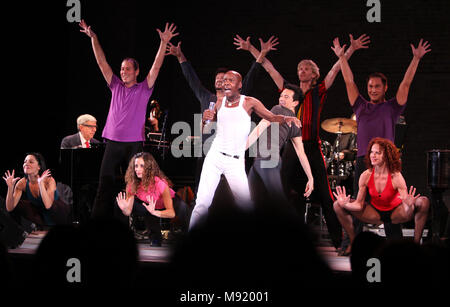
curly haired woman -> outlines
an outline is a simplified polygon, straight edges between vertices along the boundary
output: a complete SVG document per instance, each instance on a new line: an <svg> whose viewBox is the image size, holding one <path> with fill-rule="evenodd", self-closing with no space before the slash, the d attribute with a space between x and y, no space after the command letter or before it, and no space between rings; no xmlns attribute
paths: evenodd
<svg viewBox="0 0 450 307"><path fill-rule="evenodd" d="M117 203L124 215L128 216L133 215L140 216L144 216L144 221L150 233L151 246L161 246L162 239L159 218L171 218L175 217L175 212L172 199L175 195L174 191L170 188L171 182L160 169L157 163L151 154L146 152L141 152L134 155L130 161L125 175L126 189L126 193L120 192L116 198Z"/></svg>
<svg viewBox="0 0 450 307"><path fill-rule="evenodd" d="M414 241L419 243L421 238L424 227L428 214L430 203L428 198L424 196L416 195L416 189L412 186L408 189L404 178L401 173L401 163L400 156L394 144L389 140L382 138L375 138L370 141L366 155L365 160L368 169L362 174L359 180L359 191L356 200L351 201L349 196L346 195L345 188L337 187L335 194L334 209L342 225L348 234L352 243L355 236L352 219L352 215L365 223L378 224L384 223L385 225L405 223L414 217L415 224ZM367 191L370 196L370 204L365 201ZM345 254L349 254L351 250L351 243L345 252ZM391 236L389 229L385 227L387 237Z"/></svg>

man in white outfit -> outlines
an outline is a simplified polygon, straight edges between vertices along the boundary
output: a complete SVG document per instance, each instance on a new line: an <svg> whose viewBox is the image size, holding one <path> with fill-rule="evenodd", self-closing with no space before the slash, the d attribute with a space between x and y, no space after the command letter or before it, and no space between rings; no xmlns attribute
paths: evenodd
<svg viewBox="0 0 450 307"><path fill-rule="evenodd" d="M246 143L251 125L250 115L254 110L258 116L271 122L286 123L290 126L293 122L300 128L300 123L298 118L281 115L276 115L267 110L258 99L240 94L240 90L242 86L242 77L237 71L229 71L224 74L223 84L225 97L215 105L214 110L206 110L204 114L204 120L213 120L217 112L217 128L215 138L205 159L201 174L195 207L192 213L189 228L195 227L202 219L206 217L222 173L225 176L238 206L242 209L247 211L252 209L253 205L251 201L247 175L245 171L245 155Z"/></svg>

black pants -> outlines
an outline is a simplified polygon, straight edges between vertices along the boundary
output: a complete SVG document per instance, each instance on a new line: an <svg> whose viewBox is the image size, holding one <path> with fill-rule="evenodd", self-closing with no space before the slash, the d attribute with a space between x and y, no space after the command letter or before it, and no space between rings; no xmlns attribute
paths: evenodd
<svg viewBox="0 0 450 307"><path fill-rule="evenodd" d="M124 176L129 163L133 155L143 150L143 146L142 142L117 142L108 140L106 146L101 165L99 179L99 183L93 209L92 216L93 218L104 217L110 218L114 216L119 216L119 210L117 210L115 203L115 198L120 191L123 190L124 184Z"/></svg>
<svg viewBox="0 0 450 307"><path fill-rule="evenodd" d="M59 199L54 201L51 208L47 209L39 208L33 205L30 201L21 199L13 211L10 212L12 218L19 224L21 224L21 217L22 217L38 225L42 226L65 225L70 224L71 207ZM45 218L44 214L48 216Z"/></svg>
<svg viewBox="0 0 450 307"><path fill-rule="evenodd" d="M282 165L281 161L276 167L266 168L261 167L262 161L256 158L248 174L249 185L252 198L256 205L257 209L273 210L273 209L293 211L293 207L289 205L287 199L281 176L281 171Z"/></svg>
<svg viewBox="0 0 450 307"><path fill-rule="evenodd" d="M388 211L383 211L379 210L373 206L372 206L378 213L380 217L381 221L383 221L386 237L386 238L391 239L398 239L403 237L402 233L401 224L393 224L391 218L392 213L395 209Z"/></svg>
<svg viewBox="0 0 450 307"><path fill-rule="evenodd" d="M315 200L320 203L329 233L334 246L339 247L342 239L342 228L334 211L333 206L333 199L331 190L329 184L323 156L320 148L320 144L316 141L303 141L304 149L309 162L314 180L314 190L311 196L313 200ZM288 142L285 147L282 156L282 176L287 188L294 189L297 193L301 208L305 206L305 199L303 196L307 180L292 143Z"/></svg>
<svg viewBox="0 0 450 307"><path fill-rule="evenodd" d="M140 200L135 198L131 215L134 217L141 216L143 217L145 225L147 229L150 233L150 240L162 240L160 218L153 215L149 212L147 210L144 206Z"/></svg>

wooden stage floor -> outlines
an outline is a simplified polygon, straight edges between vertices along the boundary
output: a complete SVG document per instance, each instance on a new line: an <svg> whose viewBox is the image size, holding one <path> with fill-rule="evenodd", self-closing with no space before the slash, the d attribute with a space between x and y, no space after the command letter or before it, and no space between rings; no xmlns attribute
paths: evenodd
<svg viewBox="0 0 450 307"><path fill-rule="evenodd" d="M351 272L349 257L343 256L338 256L338 255L335 249L326 238L319 239L319 245L316 246L318 252L333 271L338 272ZM139 261L145 263L168 263L171 255L171 244L164 241L161 247L153 247L149 245L148 241L138 240ZM8 250L9 254L20 255L34 255L46 233L46 231L35 231L26 238L22 245L17 248ZM323 234L321 237L325 237Z"/></svg>

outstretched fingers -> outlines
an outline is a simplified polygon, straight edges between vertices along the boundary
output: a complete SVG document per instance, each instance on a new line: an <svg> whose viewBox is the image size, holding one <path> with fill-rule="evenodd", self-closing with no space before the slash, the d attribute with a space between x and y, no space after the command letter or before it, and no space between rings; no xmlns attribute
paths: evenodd
<svg viewBox="0 0 450 307"><path fill-rule="evenodd" d="M250 37L249 35L245 41L243 38L236 34L235 38L234 36L234 40L233 44L239 47L235 48L238 50L248 50L250 45Z"/></svg>
<svg viewBox="0 0 450 307"><path fill-rule="evenodd" d="M431 51L430 47L431 47L430 43L427 41L424 42L423 38L421 38L417 46L417 48L415 48L413 44L410 44L413 55L418 57L421 58L427 53Z"/></svg>
<svg viewBox="0 0 450 307"><path fill-rule="evenodd" d="M173 23L169 25L169 23L166 23L165 26L164 32L157 28L156 30L158 33L162 41L168 42L174 37L180 34L178 33L174 33L177 27Z"/></svg>
<svg viewBox="0 0 450 307"><path fill-rule="evenodd" d="M334 52L337 55L335 56L341 57L339 56L343 55L346 46L345 44L341 47L338 36L333 40L333 46L331 46L331 48Z"/></svg>
<svg viewBox="0 0 450 307"><path fill-rule="evenodd" d="M409 191L409 195L415 200L420 197L420 194L415 195L416 193L416 188L412 186L411 186Z"/></svg>
<svg viewBox="0 0 450 307"><path fill-rule="evenodd" d="M368 45L371 41L370 40L370 36L366 35L367 34L362 34L360 37L355 40L356 46L359 49L364 48L362 49L366 49L368 48L367 43ZM353 38L350 34L352 42Z"/></svg>

